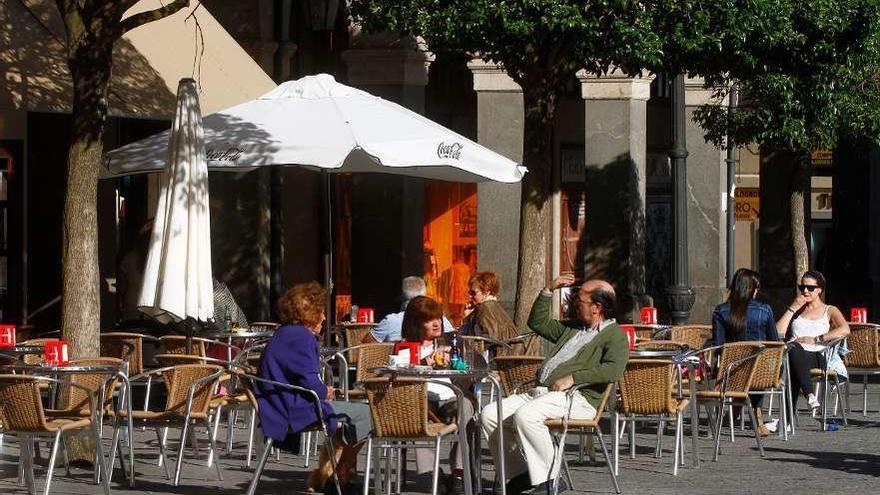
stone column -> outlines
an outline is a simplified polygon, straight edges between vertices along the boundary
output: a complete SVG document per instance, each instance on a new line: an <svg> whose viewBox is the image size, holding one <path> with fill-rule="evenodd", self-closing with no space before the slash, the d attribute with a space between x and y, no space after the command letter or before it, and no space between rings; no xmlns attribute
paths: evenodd
<svg viewBox="0 0 880 495"><path fill-rule="evenodd" d="M615 286L618 298L617 316L622 321L632 321L638 308L638 299L645 292L646 103L650 95L650 84L653 77L629 77L615 71L602 77L582 71L576 74L581 83L581 91L585 106L585 172L587 196L586 258L585 277L606 279Z"/></svg>
<svg viewBox="0 0 880 495"><path fill-rule="evenodd" d="M498 273L502 283L499 301L511 316L514 312L518 259L521 185L487 182L477 184L478 195L478 266L480 270L489 270ZM521 88L497 65L475 59L467 64L473 74L478 108L477 137L479 143L519 163L523 157L523 100Z"/></svg>
<svg viewBox="0 0 880 495"><path fill-rule="evenodd" d="M354 175L352 179L352 290L355 304L373 306L378 315L398 310L399 305L388 297L400 293L400 282L403 277L423 274L424 183L422 179L390 175ZM348 68L348 84L354 86L423 114L425 109L425 88L428 82L428 71L434 57L419 40L397 38L388 34L368 35L353 36L353 48L341 54Z"/></svg>
<svg viewBox="0 0 880 495"><path fill-rule="evenodd" d="M716 304L726 299L726 180L725 151L704 140L704 131L693 119L694 113L701 105L710 104L727 105L726 99L722 101L712 98L712 90L704 88L703 78L687 78L685 84L686 120L687 124L686 135L688 147L687 186L688 243L689 251L688 264L689 284L694 290L696 297L689 322L696 324L710 324L712 312Z"/></svg>

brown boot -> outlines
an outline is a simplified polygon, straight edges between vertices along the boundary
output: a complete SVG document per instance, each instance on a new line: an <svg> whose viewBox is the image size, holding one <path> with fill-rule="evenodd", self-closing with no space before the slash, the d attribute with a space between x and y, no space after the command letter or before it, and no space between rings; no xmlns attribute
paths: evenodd
<svg viewBox="0 0 880 495"><path fill-rule="evenodd" d="M757 420L757 425L755 429L756 434L762 437L767 437L772 433L766 427L763 420L762 409L759 407L755 409L755 416Z"/></svg>

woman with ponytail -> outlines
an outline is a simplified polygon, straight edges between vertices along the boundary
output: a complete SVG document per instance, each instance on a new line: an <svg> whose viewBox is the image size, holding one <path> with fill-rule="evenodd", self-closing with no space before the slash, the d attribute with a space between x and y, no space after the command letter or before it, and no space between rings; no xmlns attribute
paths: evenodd
<svg viewBox="0 0 880 495"><path fill-rule="evenodd" d="M735 273L730 286L727 302L718 305L714 310L712 319L713 335L713 344L717 346L728 342L749 341L775 341L779 340L775 319L772 310L768 304L760 302L755 299L760 288L760 282L758 273L750 269L740 268ZM770 433L764 425L760 406L763 395L752 395L751 399L759 424L757 430L758 434L766 437Z"/></svg>

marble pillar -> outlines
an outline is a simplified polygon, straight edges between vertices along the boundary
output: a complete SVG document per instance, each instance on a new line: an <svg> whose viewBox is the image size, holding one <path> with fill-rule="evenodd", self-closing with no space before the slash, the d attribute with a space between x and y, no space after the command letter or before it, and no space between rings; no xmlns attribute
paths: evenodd
<svg viewBox="0 0 880 495"><path fill-rule="evenodd" d="M617 318L622 321L636 321L640 300L645 292L646 103L650 95L650 83L653 78L643 77L632 78L616 72L599 77L582 70L577 74L585 107L585 133L586 227L585 278L599 278L607 280L616 288L618 299Z"/></svg>
<svg viewBox="0 0 880 495"><path fill-rule="evenodd" d="M727 101L713 98L712 90L703 88L704 83L701 78L687 78L685 84L686 119L687 123L686 134L688 150L687 178L688 212L689 284L697 296L691 313L690 324L710 324L714 306L726 299L726 176L725 151L704 139L704 131L693 119L694 113L700 106L708 104L726 105Z"/></svg>
<svg viewBox="0 0 880 495"><path fill-rule="evenodd" d="M489 270L498 273L502 283L499 300L509 315L513 315L515 302L518 258L521 184L506 184L490 182L482 182L477 185L478 207L477 211L478 219L478 266L480 270ZM523 124L524 120L522 90L502 69L493 63L475 59L467 64L473 75L478 107L477 138L479 143L519 163L523 157Z"/></svg>

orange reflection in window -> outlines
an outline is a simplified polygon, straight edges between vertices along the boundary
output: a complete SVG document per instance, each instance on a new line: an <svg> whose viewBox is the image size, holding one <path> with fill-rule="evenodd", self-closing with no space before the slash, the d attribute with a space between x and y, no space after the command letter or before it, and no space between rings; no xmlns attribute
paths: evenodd
<svg viewBox="0 0 880 495"><path fill-rule="evenodd" d="M424 251L424 276L428 289L428 296L440 301L447 316L456 326L460 325L464 315L464 309L469 300L467 283L472 273L476 272L477 226L477 208L476 185L427 180L425 184L425 223L423 231Z"/></svg>

